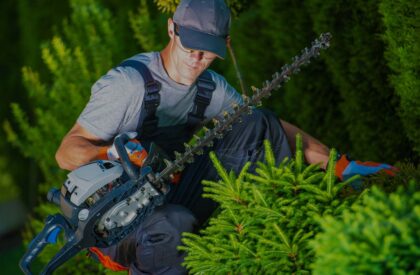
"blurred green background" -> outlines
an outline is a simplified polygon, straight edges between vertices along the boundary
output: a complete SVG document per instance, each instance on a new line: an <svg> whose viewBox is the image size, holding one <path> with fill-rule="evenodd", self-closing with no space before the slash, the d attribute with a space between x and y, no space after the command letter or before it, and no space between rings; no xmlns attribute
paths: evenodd
<svg viewBox="0 0 420 275"><path fill-rule="evenodd" d="M69 5L66 1L0 1L0 38L1 42L0 61L1 80L0 85L1 94L0 109L0 115L1 125L12 117L10 106L11 102L18 102L25 109L30 111L32 107L26 92L23 86L21 69L25 65L41 68L42 60L40 54L41 43L50 39L54 31L54 26L61 22L66 15L70 12ZM15 147L8 143L6 134L2 127L0 135L0 258L1 274L20 274L18 267L18 260L24 254L21 232L24 223L28 220L26 216L33 208L37 200L37 184L44 179L35 161L27 157Z"/></svg>
<svg viewBox="0 0 420 275"><path fill-rule="evenodd" d="M232 22L232 41L242 73L248 86L260 87L262 82L287 63L322 32L332 32L333 38L330 49L291 80L264 105L286 120L290 121L327 144L357 159L393 163L404 160L418 164L420 149L420 86L419 82L420 58L420 5L418 1L392 1L388 0L352 1L233 0L228 2L235 16ZM126 58L143 51L160 50L166 43L166 19L178 1L114 0L71 0L67 1L39 0L3 0L0 4L1 21L0 82L1 97L0 116L2 127L0 133L0 264L3 274L18 274L17 262L23 253L22 237L27 243L41 228L47 213L52 213L57 210L45 202L45 194L51 186L59 187L67 174L58 168L54 159L55 151L64 135L71 127L89 97L90 87L97 78ZM239 89L231 59L214 63L212 68L225 76L229 82ZM54 252L53 248L40 259L45 263Z"/></svg>

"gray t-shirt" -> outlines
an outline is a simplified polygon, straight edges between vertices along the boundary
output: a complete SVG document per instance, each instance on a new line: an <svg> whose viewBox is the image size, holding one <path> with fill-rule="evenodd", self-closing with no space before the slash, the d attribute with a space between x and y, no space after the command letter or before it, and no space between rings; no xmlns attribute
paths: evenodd
<svg viewBox="0 0 420 275"><path fill-rule="evenodd" d="M90 100L78 118L78 123L90 132L105 141L110 140L120 133L131 131L136 131L139 121L142 108L145 91L143 78L138 71L131 67L116 67L100 78L92 87ZM159 52L151 52L136 55L128 59L140 61L148 66L154 79L160 82L162 86L160 93L161 101L156 113L159 120L159 127L178 125L186 122L188 113L192 110L197 89L195 84L188 86L177 83L170 78L164 68ZM205 112L205 116L209 119L220 116L226 110L231 110L232 103L242 103L242 98L236 91L221 75L209 70L213 80L216 84L216 88L213 93L211 102Z"/></svg>

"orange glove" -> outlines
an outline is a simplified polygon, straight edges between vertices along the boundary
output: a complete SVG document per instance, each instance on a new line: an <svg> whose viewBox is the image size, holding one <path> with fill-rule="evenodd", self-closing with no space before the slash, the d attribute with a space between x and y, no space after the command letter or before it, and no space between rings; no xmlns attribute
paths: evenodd
<svg viewBox="0 0 420 275"><path fill-rule="evenodd" d="M141 167L146 159L148 155L145 149L138 140L133 138L137 135L134 133L129 133L131 138L125 145L126 150L130 160L134 165ZM104 147L100 149L98 157L100 159L115 160L120 159L114 144L108 147Z"/></svg>
<svg viewBox="0 0 420 275"><path fill-rule="evenodd" d="M391 176L395 176L395 174L398 170L398 169L388 164L372 162L369 161L365 162L351 160L345 155L341 155L336 163L336 176L340 178L341 181L346 180L351 177L355 175L359 175L364 176L380 172L384 172Z"/></svg>

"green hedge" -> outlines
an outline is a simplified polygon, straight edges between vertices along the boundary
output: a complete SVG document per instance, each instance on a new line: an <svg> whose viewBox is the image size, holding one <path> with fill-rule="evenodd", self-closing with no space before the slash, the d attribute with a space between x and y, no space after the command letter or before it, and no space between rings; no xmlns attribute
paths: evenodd
<svg viewBox="0 0 420 275"><path fill-rule="evenodd" d="M279 114L282 118L287 119L299 126L312 135L320 139L329 146L344 150L349 140L342 124L343 115L338 105L341 100L341 96L336 87L330 78L330 73L324 59L330 56L330 48L321 58L313 61L311 65L304 69L295 77L285 85L284 90L279 91L277 97L270 101L269 106ZM313 25L310 14L299 1L285 0L278 1L274 0L259 1L261 15L263 23L262 32L273 48L266 53L267 57L266 70L276 70L284 64L290 62L291 57L298 54L297 50L306 46L321 33L313 31L312 26ZM333 33L332 46L338 42L335 33Z"/></svg>
<svg viewBox="0 0 420 275"><path fill-rule="evenodd" d="M315 165L308 166L303 163L301 142L298 137L297 152L295 158L276 165L269 144L265 142L266 152L266 159L264 163L259 163L255 173L248 173L249 162L238 175L225 170L214 155L210 155L220 176L220 181L203 181L205 196L219 203L220 209L216 215L210 219L208 226L196 234L184 233L183 244L179 249L188 253L184 264L192 273L209 274L405 274L418 274L420 270L418 259L420 255L420 167L416 168L410 165L402 165L399 176L391 177L385 174L378 175L369 180L372 188L366 189L361 193L352 189L349 184L353 180L357 180L357 176L345 182L337 183L334 175L335 165L331 160L326 172L322 171ZM334 159L334 149L329 160ZM397 192L388 194L384 190Z"/></svg>
<svg viewBox="0 0 420 275"><path fill-rule="evenodd" d="M211 157L220 177L219 181L203 181L205 196L214 200L220 204L220 213L209 221L209 225L198 234L184 233L182 250L188 252L184 264L192 273L215 274L308 274L315 255L308 243L320 230L316 217L326 215L338 216L356 198L352 196L344 198L341 192L342 188L358 177L352 178L345 182L337 183L334 174L335 162L331 160L327 171L321 171L318 165L305 165L303 158L301 138L297 138L297 148L295 158L276 165L274 156L269 143L265 141L265 163L259 163L254 175L247 171L251 163L246 164L239 175L225 170L213 153ZM331 159L335 159L335 150L331 150Z"/></svg>
<svg viewBox="0 0 420 275"><path fill-rule="evenodd" d="M323 232L317 235L313 243L317 257L313 267L315 274L420 274L420 268L420 212L420 183L413 180L407 188L399 188L398 191L389 195L375 187L350 209L344 211L341 220L330 216L323 218L320 222L322 226Z"/></svg>
<svg viewBox="0 0 420 275"><path fill-rule="evenodd" d="M33 212L32 218L28 223L24 235L25 245L37 234L42 230L46 216L56 213L58 209L45 201L46 192L53 186L60 187L65 178L65 171L59 169L54 158L55 153L62 139L76 120L79 114L89 98L91 85L102 75L125 58L126 50L123 40L123 31L118 29L117 21L110 11L94 0L70 0L72 11L71 17L65 21L60 31L61 35L56 36L42 47L42 56L50 75L47 81L40 77L39 73L28 67L23 68L24 83L34 108L33 117L17 103L12 105L15 118L19 126L18 130L8 127L9 140L19 147L25 155L36 160L42 170L45 179L44 183L39 184L38 193L39 204ZM94 273L103 269L83 255L79 255L70 261L58 271L74 274ZM39 257L40 262L45 265L57 251L59 246L49 245ZM136 41L132 40L133 46Z"/></svg>
<svg viewBox="0 0 420 275"><path fill-rule="evenodd" d="M232 23L232 39L243 74L248 85L260 86L263 80L270 78L272 73L277 70L304 46L321 32L331 32L333 36L331 47L326 54L285 85L283 89L265 104L283 118L292 122L327 144L358 159L388 162L392 163L405 158L418 159L419 154L413 153L414 148L407 136L407 127L403 127L404 117L400 115L406 107L402 106L403 98L394 91L394 87L388 81L391 71L384 57L386 45L382 37L387 30L379 10L381 1L354 1L350 3L313 0L303 2L262 0L254 3ZM233 68L227 64L216 64L216 68L227 76L228 80L238 87ZM412 96L411 104L404 114L411 114L411 121L404 124L410 124L412 133L419 123L412 118L419 117L414 109L418 105ZM415 48L418 43L413 40L409 50L412 57L412 68L416 68Z"/></svg>
<svg viewBox="0 0 420 275"><path fill-rule="evenodd" d="M313 29L317 32L331 31L334 36L331 49L325 59L332 81L337 87L342 99L339 105L343 115L341 129L347 133L349 140L348 152L356 158L391 162L396 161L408 155L410 151L406 136L396 111L398 100L387 80L389 69L383 56L385 45L381 38L384 29L378 9L379 1L352 1L351 3L314 0L305 2L313 21Z"/></svg>
<svg viewBox="0 0 420 275"><path fill-rule="evenodd" d="M414 150L419 154L420 150L420 78L420 22L419 18L420 10L420 5L419 1L410 0L398 1L383 0L380 5L380 11L383 16L383 20L386 30L382 35L387 44L387 48L385 54L389 67L393 72L390 76L390 80L394 88L396 93L400 98L400 107L398 110L402 120L404 128L413 145Z"/></svg>

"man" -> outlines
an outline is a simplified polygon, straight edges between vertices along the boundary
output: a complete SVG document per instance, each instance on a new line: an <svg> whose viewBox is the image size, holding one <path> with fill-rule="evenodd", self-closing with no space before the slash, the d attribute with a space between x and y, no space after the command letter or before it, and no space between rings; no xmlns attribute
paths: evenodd
<svg viewBox="0 0 420 275"><path fill-rule="evenodd" d="M60 168L72 170L94 159L117 159L117 154L111 140L118 134L124 132L135 132L145 148L152 142L156 143L172 156L174 151L181 151L184 143L190 139L194 130L212 118L220 117L224 110L230 110L233 103L242 103L241 97L220 75L207 69L216 58L224 58L226 54L226 43L229 38L230 14L224 0L182 0L172 19L168 19L169 44L160 52L143 53L130 58L110 71L93 85L91 99L73 127L64 138L56 156ZM115 246L105 249L92 249L106 266L116 270L129 269L130 274L181 274L187 272L181 265L184 256L175 249L180 243L180 232L193 231L195 225L202 225L216 208L215 203L202 197L201 179L216 179L216 174L206 154L184 169L180 183L174 186L168 196L168 204L159 208L132 234ZM324 169L328 161L329 148L287 122L280 121L267 111L257 109L252 115L243 117L243 123L239 124L221 140L216 141L212 148L226 168L238 171L246 161L256 161L263 157L262 143L264 139L270 139L278 161L291 155L289 144L295 144L294 138L298 132L303 134L305 159L310 163L320 163ZM125 144L131 160L139 165L144 161L143 148L137 141L133 140ZM341 178L351 176L346 171L348 167L356 167L354 163L342 157L340 170L338 174ZM369 174L389 166L370 167L360 164ZM358 173L361 169L353 169L352 173Z"/></svg>

